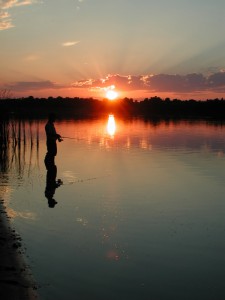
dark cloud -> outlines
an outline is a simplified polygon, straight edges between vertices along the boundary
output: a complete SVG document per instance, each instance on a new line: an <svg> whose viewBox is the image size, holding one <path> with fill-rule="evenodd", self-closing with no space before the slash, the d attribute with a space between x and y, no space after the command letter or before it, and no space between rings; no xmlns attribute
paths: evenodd
<svg viewBox="0 0 225 300"><path fill-rule="evenodd" d="M130 91L139 90L146 90L146 92L162 92L185 93L215 91L221 91L225 90L225 72L221 71L213 74L209 76L204 76L203 74L199 74L195 73L184 75L159 74L155 75L144 75L130 76L132 75L123 76L118 74L114 75L109 75L102 79L92 80L92 79L80 81L73 83L73 87L86 88L106 88L110 86L114 86L118 89Z"/></svg>
<svg viewBox="0 0 225 300"><path fill-rule="evenodd" d="M117 74L113 75L112 74L100 79L88 79L74 82L74 83L65 85L56 83L51 81L34 81L18 82L6 85L1 87L17 92L21 92L54 89L89 89L103 90L113 88L126 92L127 91L144 91L147 93L174 93L185 94L196 93L200 94L202 93L206 95L208 92L225 93L225 72L221 71L210 75L211 76L205 76L201 74L174 75L167 74L149 75L136 75L138 76L130 75L125 76Z"/></svg>
<svg viewBox="0 0 225 300"><path fill-rule="evenodd" d="M50 81L46 81L32 82L26 81L28 82L18 82L6 85L3 87L14 91L20 92L27 91L40 90L53 89L59 89L68 88L68 86L56 84L56 83Z"/></svg>
<svg viewBox="0 0 225 300"><path fill-rule="evenodd" d="M225 72L218 72L220 73L215 73L209 76L208 81L209 86L213 88L218 87L225 87Z"/></svg>
<svg viewBox="0 0 225 300"><path fill-rule="evenodd" d="M150 77L146 80L145 81L148 86L150 90L158 92L191 92L204 90L207 86L207 79L201 74L190 74L182 76L183 75L176 75L158 74L160 75L155 75Z"/></svg>

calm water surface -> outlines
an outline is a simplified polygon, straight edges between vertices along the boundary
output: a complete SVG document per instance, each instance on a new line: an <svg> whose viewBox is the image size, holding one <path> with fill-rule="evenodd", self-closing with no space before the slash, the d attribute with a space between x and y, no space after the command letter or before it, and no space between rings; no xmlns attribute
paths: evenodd
<svg viewBox="0 0 225 300"><path fill-rule="evenodd" d="M55 126L61 135L66 137L63 142L58 144L58 153L55 160L57 168L57 179L61 179L64 184L51 191L57 204L50 208L46 194L46 172L44 161L46 151L44 127L45 121L26 123L26 143L21 143L20 147L10 144L7 154L2 159L0 195L5 201L8 213L12 218L13 225L22 237L33 273L40 286L39 292L43 300L77 299L82 300L143 300L192 299L225 300L225 184L225 127L218 124L209 124L205 122L168 122L156 123L140 120L122 120L112 116L97 120L67 121L56 122Z"/></svg>

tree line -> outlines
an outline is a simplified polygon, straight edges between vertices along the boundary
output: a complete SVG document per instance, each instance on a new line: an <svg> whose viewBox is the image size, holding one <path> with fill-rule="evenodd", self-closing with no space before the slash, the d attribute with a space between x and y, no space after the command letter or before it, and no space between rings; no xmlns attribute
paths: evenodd
<svg viewBox="0 0 225 300"><path fill-rule="evenodd" d="M154 118L214 118L225 119L225 101L223 98L219 99L210 99L202 101L192 99L188 100L170 99L171 98L162 99L156 96L139 101L129 98L119 99L112 101L107 99L99 100L91 98L81 98L77 97L71 98L66 97L66 98L61 97L37 98L31 96L26 98L19 98L15 99L9 98L0 100L0 114L2 117L12 115L20 117L41 118L46 118L50 111L57 113L58 117L63 118L69 117L78 118L104 115L107 113L111 113L124 116L140 116Z"/></svg>

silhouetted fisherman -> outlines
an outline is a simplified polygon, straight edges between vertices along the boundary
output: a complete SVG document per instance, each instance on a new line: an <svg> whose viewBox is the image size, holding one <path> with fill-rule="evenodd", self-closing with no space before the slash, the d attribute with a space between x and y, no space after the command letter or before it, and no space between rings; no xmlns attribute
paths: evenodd
<svg viewBox="0 0 225 300"><path fill-rule="evenodd" d="M46 123L45 128L47 140L46 145L47 143L47 148L48 154L52 156L56 156L57 154L57 145L56 143L57 139L60 143L62 140L61 136L57 133L54 125L55 119L55 115L51 113L52 114L49 114L48 122Z"/></svg>
<svg viewBox="0 0 225 300"><path fill-rule="evenodd" d="M57 166L55 165L54 158L56 158L48 153L47 153L44 160L47 171L46 178L46 183L45 196L48 200L48 204L50 208L53 208L57 203L55 199L53 197L55 193L56 188L63 184L61 180L59 178L56 182L57 170Z"/></svg>
<svg viewBox="0 0 225 300"><path fill-rule="evenodd" d="M45 126L46 135L47 141L46 140L47 150L47 154L46 154L44 162L47 170L46 179L46 184L45 195L48 200L48 203L49 207L53 208L57 203L53 197L55 193L55 189L60 186L63 182L59 179L60 180L56 181L57 172L57 168L55 164L55 157L57 154L57 143L56 145L57 139L60 143L62 140L61 136L57 133L54 124L55 120L55 116L52 112L49 116L48 121Z"/></svg>

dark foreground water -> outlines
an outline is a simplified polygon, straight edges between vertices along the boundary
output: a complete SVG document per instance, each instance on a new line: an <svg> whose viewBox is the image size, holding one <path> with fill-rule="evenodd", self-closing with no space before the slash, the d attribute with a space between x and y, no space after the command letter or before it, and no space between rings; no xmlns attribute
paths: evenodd
<svg viewBox="0 0 225 300"><path fill-rule="evenodd" d="M24 123L16 128L25 134L19 146L11 143L1 156L1 175L0 195L5 201L8 212L17 231L21 234L33 273L40 286L39 292L43 300L75 299L80 300L165 300L169 299L194 300L225 300L225 292L225 127L220 124L209 124L205 122L168 122L154 123L141 120L122 120L108 115L104 120L62 121L55 124L58 132L63 136L70 137L58 144L58 154L55 160L58 178L64 183L55 189L46 185L47 174L44 163L44 159L46 152L44 126L45 122Z"/></svg>

